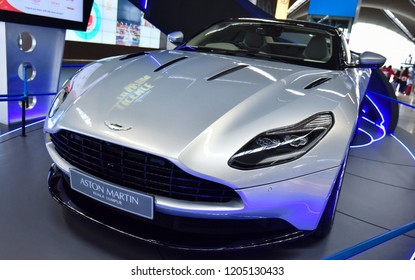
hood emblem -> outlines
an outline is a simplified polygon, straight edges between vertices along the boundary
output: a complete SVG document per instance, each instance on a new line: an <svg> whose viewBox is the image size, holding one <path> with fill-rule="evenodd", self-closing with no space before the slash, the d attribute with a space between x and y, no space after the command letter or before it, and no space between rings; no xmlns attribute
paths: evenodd
<svg viewBox="0 0 415 280"><path fill-rule="evenodd" d="M105 121L104 124L110 129L116 131L126 131L131 129L133 127L127 126L126 126L116 123Z"/></svg>

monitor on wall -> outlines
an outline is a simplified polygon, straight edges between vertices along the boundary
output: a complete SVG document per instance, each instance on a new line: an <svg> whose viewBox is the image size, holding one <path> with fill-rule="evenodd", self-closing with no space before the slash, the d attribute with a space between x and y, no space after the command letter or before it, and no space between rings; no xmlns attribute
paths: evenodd
<svg viewBox="0 0 415 280"><path fill-rule="evenodd" d="M93 0L28 0L24 1L20 0L0 0L0 21L43 26L54 28L70 29L75 30L86 30L90 17Z"/></svg>

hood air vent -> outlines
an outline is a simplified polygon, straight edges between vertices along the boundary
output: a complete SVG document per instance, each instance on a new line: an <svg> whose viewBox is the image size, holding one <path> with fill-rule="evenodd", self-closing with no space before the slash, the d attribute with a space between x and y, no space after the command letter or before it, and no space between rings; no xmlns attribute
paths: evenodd
<svg viewBox="0 0 415 280"><path fill-rule="evenodd" d="M314 81L305 87L304 89L310 89L318 86L330 80L332 78L326 77L322 77L324 78L320 78Z"/></svg>
<svg viewBox="0 0 415 280"><path fill-rule="evenodd" d="M183 57L181 57L168 62L162 65L153 71L156 72L157 72L167 67L180 61L189 58L185 56Z"/></svg>
<svg viewBox="0 0 415 280"><path fill-rule="evenodd" d="M238 65L238 66L228 69L217 74L207 79L207 81L211 81L217 79L221 77L232 73L247 67L250 65Z"/></svg>
<svg viewBox="0 0 415 280"><path fill-rule="evenodd" d="M136 57L144 55L146 55L149 53L145 52L138 52L140 53L135 53L129 54L121 58L120 60L125 60Z"/></svg>

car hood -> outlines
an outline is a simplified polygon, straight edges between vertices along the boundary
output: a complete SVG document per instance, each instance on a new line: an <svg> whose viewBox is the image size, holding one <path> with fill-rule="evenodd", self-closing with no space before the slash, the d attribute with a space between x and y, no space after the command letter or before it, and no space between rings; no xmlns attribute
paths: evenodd
<svg viewBox="0 0 415 280"><path fill-rule="evenodd" d="M227 159L253 137L264 131L297 123L317 112L333 110L339 103L337 94L327 97L316 91L313 83L323 78L335 81L339 75L334 71L299 66L260 59L174 50L175 51L158 51L98 61L87 66L75 76L70 97L73 102L65 102L66 106L55 130L65 128L137 149L143 150L175 160L190 146L198 145L198 149L213 149Z"/></svg>

